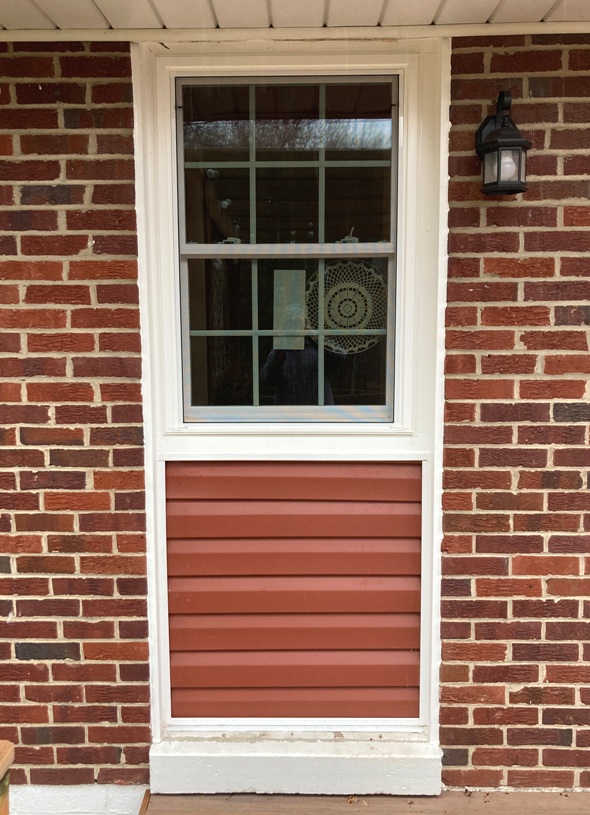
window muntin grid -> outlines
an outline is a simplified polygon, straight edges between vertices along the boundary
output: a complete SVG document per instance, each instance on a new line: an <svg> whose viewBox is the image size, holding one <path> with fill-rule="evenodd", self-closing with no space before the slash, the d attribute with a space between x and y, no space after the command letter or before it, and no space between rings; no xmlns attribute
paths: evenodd
<svg viewBox="0 0 590 815"><path fill-rule="evenodd" d="M306 80L266 79L257 83L235 80L177 80L183 366L185 420L237 421L393 421L395 261L394 241L397 146L397 77L371 77L352 82L349 78ZM314 277L315 323L269 323L269 279L291 269L294 276L305 275L306 302L311 298L310 279ZM286 404L284 395L270 398L267 361L280 345L284 357L306 357L316 387L306 387L304 403ZM378 280L379 307L370 310L385 314L382 324L353 318L368 301L362 289L362 278ZM326 290L326 278L333 281L335 268L360 275L357 281ZM329 318L329 306L336 309L344 323ZM342 111L351 97L358 110ZM336 387L326 386L326 375L336 378ZM224 112L230 99L233 117Z"/></svg>

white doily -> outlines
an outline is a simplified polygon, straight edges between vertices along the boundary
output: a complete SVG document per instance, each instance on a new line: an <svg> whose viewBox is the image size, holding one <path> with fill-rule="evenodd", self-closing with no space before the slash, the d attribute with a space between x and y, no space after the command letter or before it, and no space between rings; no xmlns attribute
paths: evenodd
<svg viewBox="0 0 590 815"><path fill-rule="evenodd" d="M383 274L379 269L364 261L344 259L326 262L324 273L324 329L385 329L387 320L387 286ZM381 335L369 335L343 334L343 335L325 335L324 346L333 352L350 354L364 351L381 341ZM307 322L310 329L318 329L319 287L319 275L317 271L307 283L306 292Z"/></svg>

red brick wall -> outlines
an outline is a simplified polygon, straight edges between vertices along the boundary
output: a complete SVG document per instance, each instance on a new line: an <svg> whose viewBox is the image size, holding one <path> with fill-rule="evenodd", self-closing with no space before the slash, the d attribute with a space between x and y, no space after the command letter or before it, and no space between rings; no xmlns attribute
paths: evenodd
<svg viewBox="0 0 590 815"><path fill-rule="evenodd" d="M589 406L588 398L590 299L590 65L590 37L515 36L454 40L452 94L450 248L448 298L444 573L443 598L442 743L445 748L445 782L450 785L550 787L590 786L590 695L590 577ZM473 151L474 132L502 88L513 92L513 118L533 143L529 165L529 192L519 197L485 197L480 192L480 163Z"/></svg>
<svg viewBox="0 0 590 815"><path fill-rule="evenodd" d="M0 426L0 736L18 744L13 783L145 783L149 730L142 431L139 322L134 201L133 129L129 50L126 45L34 44L0 45Z"/></svg>

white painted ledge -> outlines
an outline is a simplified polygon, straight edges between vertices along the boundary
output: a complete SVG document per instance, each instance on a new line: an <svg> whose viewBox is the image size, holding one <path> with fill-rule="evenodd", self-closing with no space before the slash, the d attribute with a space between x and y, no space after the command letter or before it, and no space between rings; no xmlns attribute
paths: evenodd
<svg viewBox="0 0 590 815"><path fill-rule="evenodd" d="M257 742L214 740L168 741L153 745L150 753L151 793L170 794L258 793L265 794L326 794L341 795L364 794L417 795L438 795L441 791L441 752L438 746L421 742L346 740L319 742L302 741L276 742L268 740Z"/></svg>
<svg viewBox="0 0 590 815"><path fill-rule="evenodd" d="M95 785L29 785L31 786L11 785L9 793L10 807L10 815L137 815L146 789L144 785Z"/></svg>

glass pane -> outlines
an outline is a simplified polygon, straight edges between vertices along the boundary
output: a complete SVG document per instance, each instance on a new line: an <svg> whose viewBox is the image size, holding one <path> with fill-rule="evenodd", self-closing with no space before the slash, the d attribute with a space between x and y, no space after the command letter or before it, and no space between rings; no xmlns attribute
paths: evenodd
<svg viewBox="0 0 590 815"><path fill-rule="evenodd" d="M318 345L309 338L305 338L304 347L299 350L286 350L273 348L273 338L264 337L260 341L260 390L261 404L288 405L318 405ZM329 383L326 377L324 381L324 404L333 404Z"/></svg>
<svg viewBox="0 0 590 815"><path fill-rule="evenodd" d="M502 182L517 181L519 178L518 172L519 168L519 149L501 149L500 154L501 169L500 174L500 179Z"/></svg>
<svg viewBox="0 0 590 815"><path fill-rule="evenodd" d="M373 241L390 240L391 230L391 170L387 167L363 167L359 168L327 168L325 178L325 242L338 241L351 234L361 241Z"/></svg>
<svg viewBox="0 0 590 815"><path fill-rule="evenodd" d="M483 183L486 184L497 183L497 152L495 151L484 154L484 166Z"/></svg>
<svg viewBox="0 0 590 815"><path fill-rule="evenodd" d="M183 111L185 162L249 160L249 91L247 86L214 85L196 86L183 86L182 103Z"/></svg>
<svg viewBox="0 0 590 815"><path fill-rule="evenodd" d="M252 373L252 339L248 337L212 337L191 337L191 404L197 406L214 406L253 405Z"/></svg>
<svg viewBox="0 0 590 815"><path fill-rule="evenodd" d="M249 243L250 232L249 171L245 169L217 168L212 167L203 169L186 169L185 174L186 235L188 243L217 243L225 241Z"/></svg>
<svg viewBox="0 0 590 815"><path fill-rule="evenodd" d="M257 170L256 176L257 180L257 213L256 242L263 243L317 242L318 226L318 199L319 193L318 170L314 168L288 169L263 168Z"/></svg>
<svg viewBox="0 0 590 815"><path fill-rule="evenodd" d="M385 337L381 337L377 343L358 353L337 354L326 352L326 370L329 374L334 405L386 405L386 367L387 357ZM340 344L345 345L348 337L330 337L336 347Z"/></svg>
<svg viewBox="0 0 590 815"><path fill-rule="evenodd" d="M250 329L252 325L251 282L251 265L249 261L234 259L213 259L209 260L189 259L188 265L189 309L189 324L191 330L225 331Z"/></svg>
<svg viewBox="0 0 590 815"><path fill-rule="evenodd" d="M296 86L292 85L270 85L256 88L256 152L258 161L281 161L312 160L317 159L320 146L321 136L319 125L319 87L311 85Z"/></svg>
<svg viewBox="0 0 590 815"><path fill-rule="evenodd" d="M392 125L392 84L336 84L326 86L326 160L349 160L367 159L390 160L393 134Z"/></svg>

